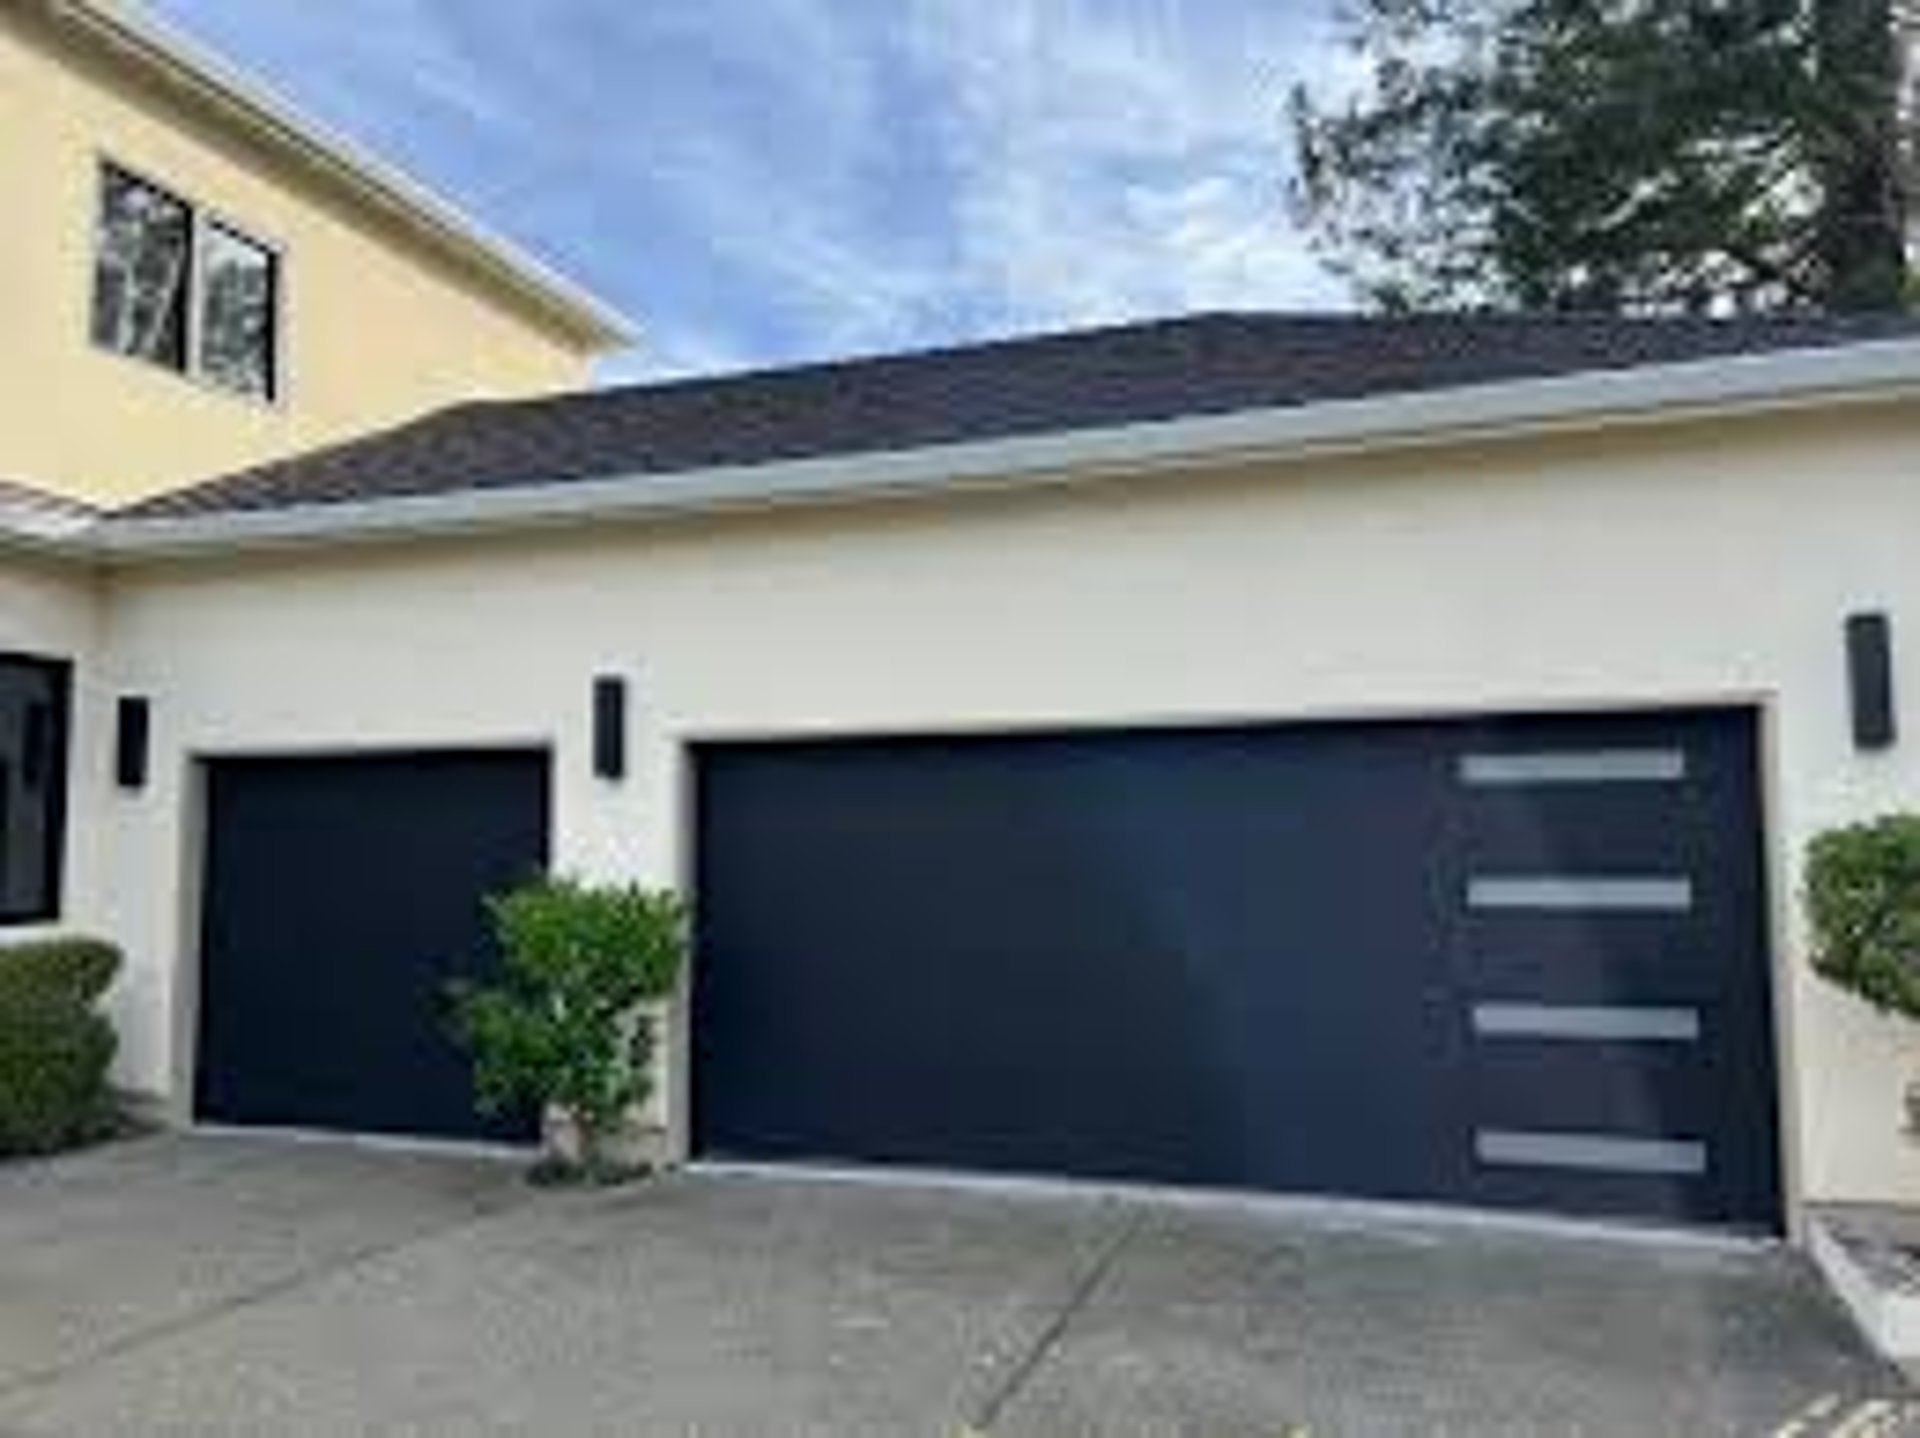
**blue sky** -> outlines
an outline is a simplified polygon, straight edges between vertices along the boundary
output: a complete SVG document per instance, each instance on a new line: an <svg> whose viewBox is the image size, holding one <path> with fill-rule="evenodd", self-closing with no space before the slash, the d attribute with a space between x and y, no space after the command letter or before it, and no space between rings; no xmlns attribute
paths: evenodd
<svg viewBox="0 0 1920 1438"><path fill-rule="evenodd" d="M717 370L1209 307L1334 306L1345 298L1286 224L1284 95L1292 79L1336 63L1320 0L436 0L344 0L299 4L238 0L147 0L150 11L264 80L313 118L366 144L630 313L644 330L642 350L609 366L607 379Z"/></svg>

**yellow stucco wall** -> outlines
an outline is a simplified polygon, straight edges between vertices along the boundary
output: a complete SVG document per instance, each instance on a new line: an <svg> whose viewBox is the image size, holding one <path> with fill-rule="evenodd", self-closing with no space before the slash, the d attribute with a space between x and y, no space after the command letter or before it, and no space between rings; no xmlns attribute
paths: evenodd
<svg viewBox="0 0 1920 1438"><path fill-rule="evenodd" d="M197 110L147 77L80 47L23 7L0 6L0 334L0 475L96 503L112 504L387 425L461 399L531 393L574 386L585 379L592 355L511 297L407 236L400 227L273 154L234 125ZM285 312L282 400L271 406L248 401L164 369L94 348L88 331L99 163L104 156L165 186L281 249Z"/></svg>

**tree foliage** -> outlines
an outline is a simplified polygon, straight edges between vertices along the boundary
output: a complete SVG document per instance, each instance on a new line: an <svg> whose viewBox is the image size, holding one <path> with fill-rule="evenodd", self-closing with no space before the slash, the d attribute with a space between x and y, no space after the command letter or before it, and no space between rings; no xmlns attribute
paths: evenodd
<svg viewBox="0 0 1920 1438"><path fill-rule="evenodd" d="M486 902L505 961L499 982L489 985L455 984L452 995L455 1031L473 1055L477 1105L483 1113L500 1113L527 1104L559 1108L580 1128L589 1170L597 1164L601 1144L651 1092L655 1020L645 1007L671 995L685 961L689 930L685 906L675 894L632 886L594 887L568 877L538 879Z"/></svg>
<svg viewBox="0 0 1920 1438"><path fill-rule="evenodd" d="M1297 157L1294 206L1326 258L1374 301L1395 309L1453 306L1628 312L1893 309L1901 305L1905 267L1900 68L1891 0L1347 0L1342 19L1356 65L1292 95Z"/></svg>

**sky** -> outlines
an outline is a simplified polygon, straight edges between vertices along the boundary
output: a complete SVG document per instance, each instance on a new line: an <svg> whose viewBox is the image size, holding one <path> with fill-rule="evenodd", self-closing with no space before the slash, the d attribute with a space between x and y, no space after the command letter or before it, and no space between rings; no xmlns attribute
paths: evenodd
<svg viewBox="0 0 1920 1438"><path fill-rule="evenodd" d="M1211 308L1334 308L1348 298L1287 222L1285 97L1293 80L1338 65L1324 0L361 0L146 0L150 12L263 81L312 119L365 145L630 315L643 333L639 349L602 367L607 382L719 371Z"/></svg>

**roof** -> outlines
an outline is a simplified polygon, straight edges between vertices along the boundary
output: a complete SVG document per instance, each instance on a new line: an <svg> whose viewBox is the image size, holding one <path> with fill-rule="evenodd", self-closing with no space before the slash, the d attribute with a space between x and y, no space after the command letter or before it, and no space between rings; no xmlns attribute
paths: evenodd
<svg viewBox="0 0 1920 1438"><path fill-rule="evenodd" d="M20 545L59 548L85 534L100 517L100 512L81 502L53 494L19 482L0 479L0 536Z"/></svg>
<svg viewBox="0 0 1920 1438"><path fill-rule="evenodd" d="M1594 375L1641 374L1661 367L1769 355L1837 352L1881 342L1920 340L1920 322L1904 318L1691 320L1219 313L908 354L532 399L465 404L386 432L154 498L121 512L123 519L160 521L594 484L615 479L668 485L675 477L962 445L1244 415L1315 411L1361 402Z"/></svg>
<svg viewBox="0 0 1920 1438"><path fill-rule="evenodd" d="M509 291L585 350L602 353L634 343L635 327L617 309L485 227L432 190L352 142L301 115L260 83L123 0L40 0L64 28L237 123L265 143L341 185L363 203L398 220L449 257Z"/></svg>

